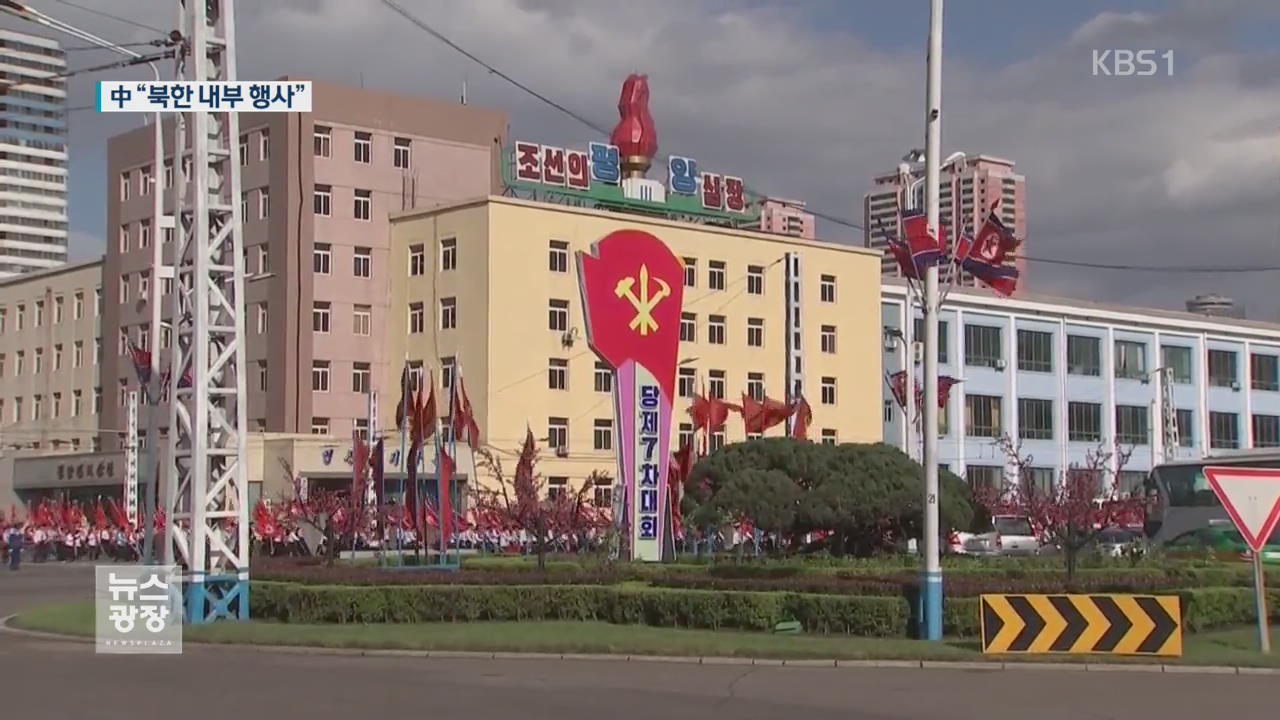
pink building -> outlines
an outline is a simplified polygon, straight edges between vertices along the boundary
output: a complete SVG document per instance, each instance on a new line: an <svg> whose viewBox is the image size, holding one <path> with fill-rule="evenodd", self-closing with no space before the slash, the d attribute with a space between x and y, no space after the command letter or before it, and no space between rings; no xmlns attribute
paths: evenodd
<svg viewBox="0 0 1280 720"><path fill-rule="evenodd" d="M958 218L962 230L972 232L981 224L987 210L999 198L1000 204L997 211L1001 220L1021 239L1026 239L1025 177L1015 172L1013 161L987 155L960 155L942 167L940 194L940 221L952 228L954 218ZM899 214L903 207L924 209L924 165L903 163L896 171L874 177L874 188L864 196L864 245L882 251L886 248L885 232L897 232ZM892 257L886 254L882 260L883 275L898 277L899 271ZM1019 258L1016 262L1020 272L1019 291L1026 287L1025 263ZM966 275L964 285L974 285L973 279Z"/></svg>
<svg viewBox="0 0 1280 720"><path fill-rule="evenodd" d="M765 198L761 209L760 220L760 229L764 232L810 239L815 238L815 216L805 210L805 202L779 198Z"/></svg>
<svg viewBox="0 0 1280 720"><path fill-rule="evenodd" d="M384 332L404 331L402 316L387 311L391 272L404 272L403 259L388 257L388 213L501 191L499 153L508 121L502 111L315 81L313 113L240 115L246 292L248 430L347 435L366 426L367 402L364 394L386 371ZM155 288L150 277L150 242L171 242L168 231L158 237L150 226L153 179L160 177L166 210L172 210L173 158L156 174L150 131L145 127L111 138L108 147L107 253L104 262L103 368L100 375L106 396L102 427L125 427L124 390L138 384L124 344L127 336L145 347L149 326L148 302L158 298L169 316L171 282ZM162 356L172 337L162 327ZM161 435L167 431L167 411L161 415ZM172 131L166 132L166 148L172 149Z"/></svg>

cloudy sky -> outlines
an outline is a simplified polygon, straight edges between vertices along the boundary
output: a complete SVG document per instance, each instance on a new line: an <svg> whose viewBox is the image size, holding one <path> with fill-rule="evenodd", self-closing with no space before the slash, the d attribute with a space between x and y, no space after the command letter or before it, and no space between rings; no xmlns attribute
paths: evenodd
<svg viewBox="0 0 1280 720"><path fill-rule="evenodd" d="M945 16L943 151L985 152L1013 159L1028 179L1028 289L1037 292L1173 308L1196 292L1222 291L1246 303L1251 317L1280 320L1280 271L1181 273L1081 269L1045 260L1148 266L1280 268L1280 3L1273 0L1071 0L951 0ZM648 73L661 152L695 156L706 167L743 176L758 191L806 200L820 212L861 223L860 201L874 174L892 169L906 150L923 145L924 52L928 14L927 0L644 0L397 0L400 4L475 54L597 123L612 127L619 83L632 70ZM286 73L454 98L465 78L470 102L504 108L510 115L513 136L580 147L595 137L591 130L520 92L409 24L377 0L241 0L237 24L241 79L270 78ZM102 251L105 139L141 120L88 110L71 113L73 252L81 258ZM27 0L33 6L117 42L149 41L159 33L90 12L96 10L160 30L176 24L176 3L164 0ZM1118 78L1092 75L1094 49L1172 50L1172 76ZM71 80L69 106L92 105L94 79L144 78L147 70L117 70ZM860 241L860 231L825 221L819 234L832 240ZM107 52L70 51L74 68L108 62Z"/></svg>

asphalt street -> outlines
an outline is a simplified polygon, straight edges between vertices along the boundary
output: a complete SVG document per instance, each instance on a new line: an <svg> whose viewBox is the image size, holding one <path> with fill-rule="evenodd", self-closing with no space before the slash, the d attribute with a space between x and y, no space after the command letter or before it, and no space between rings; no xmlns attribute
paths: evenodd
<svg viewBox="0 0 1280 720"><path fill-rule="evenodd" d="M327 718L407 717L552 719L556 720L684 718L897 720L911 718L943 718L949 720L1071 720L1102 718L1174 720L1214 717L1242 720L1275 716L1280 700L1280 680L1273 676L1155 674L1131 672L1088 673L1065 670L1006 671L719 666L645 662L438 659L315 655L187 645L182 656L98 656L90 645L0 634L0 715L35 720L42 718L128 719ZM92 574L89 566L26 566L19 573L0 573L0 615L44 602L92 596Z"/></svg>

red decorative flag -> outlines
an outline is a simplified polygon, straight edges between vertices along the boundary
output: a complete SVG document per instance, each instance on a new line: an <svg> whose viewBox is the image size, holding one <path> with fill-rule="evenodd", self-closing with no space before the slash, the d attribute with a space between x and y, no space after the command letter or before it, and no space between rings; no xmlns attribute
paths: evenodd
<svg viewBox="0 0 1280 720"><path fill-rule="evenodd" d="M897 371L889 376L889 382L891 391L894 399L900 408L904 408L907 401L906 396L906 382L907 376L906 371Z"/></svg>
<svg viewBox="0 0 1280 720"><path fill-rule="evenodd" d="M130 337L127 342L129 354L137 376L139 380L140 385L145 386L149 384L151 377L151 353L135 343Z"/></svg>
<svg viewBox="0 0 1280 720"><path fill-rule="evenodd" d="M999 201L992 207L976 237L962 236L957 244L956 261L982 283L1002 295L1007 296L1015 292L1019 273L1017 269L1006 264L1020 243L994 212Z"/></svg>
<svg viewBox="0 0 1280 720"><path fill-rule="evenodd" d="M891 230L882 230L889 251L894 257L903 276L912 279L922 279L928 267L936 265L943 260L945 250L946 226L939 225L937 238L928 232L926 216L922 212L914 211L903 214L901 219L904 239Z"/></svg>
<svg viewBox="0 0 1280 720"><path fill-rule="evenodd" d="M413 398L412 394L414 389L409 365L407 360L403 367L400 381L401 391L401 396L396 408L396 425L397 429L403 429Z"/></svg>
<svg viewBox="0 0 1280 720"><path fill-rule="evenodd" d="M474 411L466 392L460 365L454 375L451 388L450 411L450 423L452 427L454 440L463 440L470 446L473 451L479 449L480 439L480 430L474 416Z"/></svg>
<svg viewBox="0 0 1280 720"><path fill-rule="evenodd" d="M807 439L807 432L809 427L812 423L812 411L810 405L802 394L794 404L793 413L793 420L791 432L791 436L802 440Z"/></svg>

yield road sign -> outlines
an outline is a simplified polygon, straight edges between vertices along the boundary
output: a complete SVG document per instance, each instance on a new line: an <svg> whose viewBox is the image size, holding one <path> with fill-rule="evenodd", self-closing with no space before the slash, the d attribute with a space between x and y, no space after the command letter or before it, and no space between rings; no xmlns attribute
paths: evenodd
<svg viewBox="0 0 1280 720"><path fill-rule="evenodd" d="M979 598L983 653L1056 653L1077 654L1094 653L1177 656L1182 655L1181 612L1180 599L1176 596L1120 595L991 595Z"/></svg>
<svg viewBox="0 0 1280 720"><path fill-rule="evenodd" d="M1211 486L1238 530L1255 554L1260 553L1280 520L1280 469L1237 467L1205 466L1204 473Z"/></svg>

